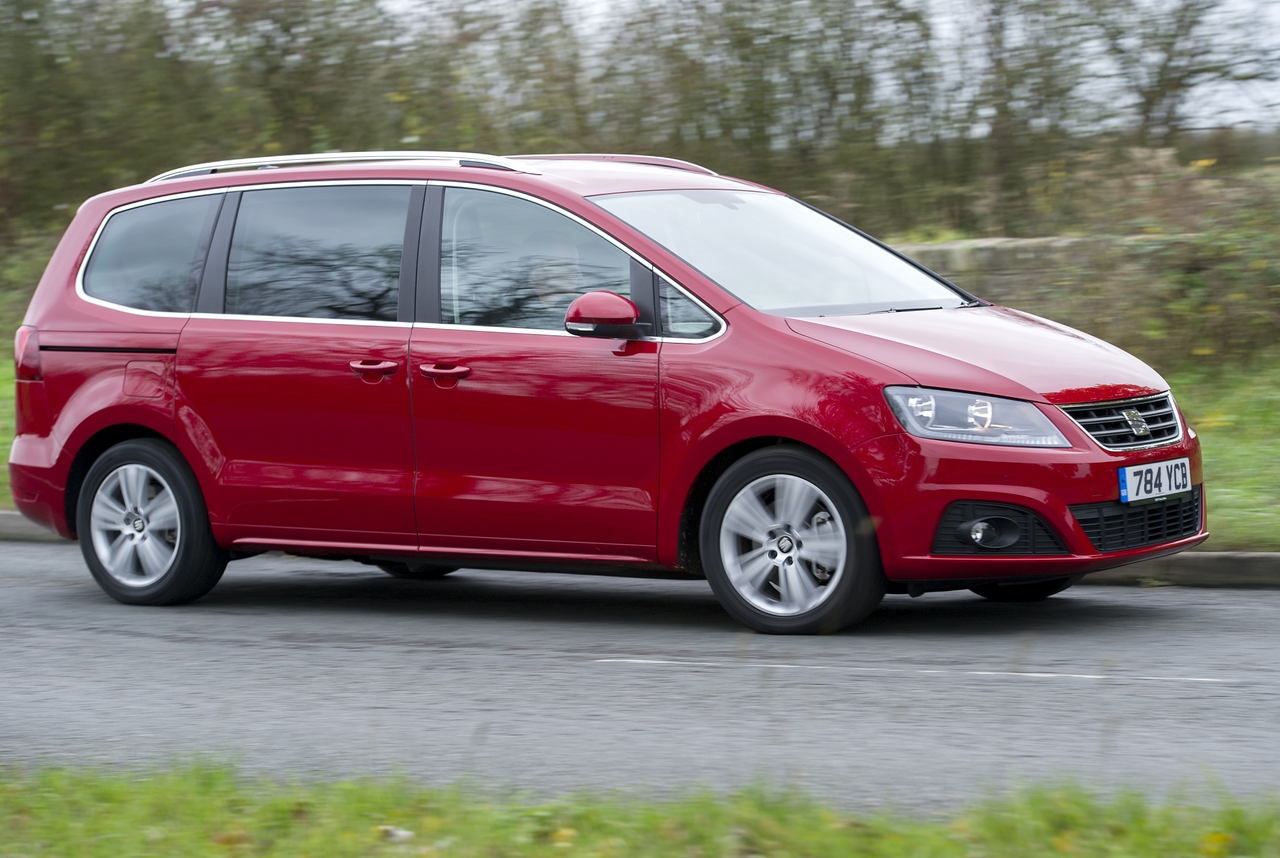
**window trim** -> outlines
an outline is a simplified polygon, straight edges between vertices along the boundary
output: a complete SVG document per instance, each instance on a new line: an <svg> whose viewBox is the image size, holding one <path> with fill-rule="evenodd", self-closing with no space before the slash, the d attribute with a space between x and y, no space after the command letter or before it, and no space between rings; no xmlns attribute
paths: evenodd
<svg viewBox="0 0 1280 858"><path fill-rule="evenodd" d="M158 318L217 319L399 327L445 328L574 336L566 331L443 324L439 320L439 274L444 192L449 186L501 193L535 203L567 217L606 240L654 275L664 278L718 322L718 330L711 336L696 339L661 337L656 279L650 299L655 335L641 338L645 341L699 345L722 337L730 327L726 319L666 272L598 226L552 202L527 193L495 185L449 180L393 179L346 179L278 182L211 188L155 196L118 206L106 214L90 242L75 276L75 294L87 303L128 314ZM239 195L246 191L305 187L368 186L373 185L403 185L426 187L416 258L414 314L391 321L231 314L206 308L211 299L223 304L231 235L238 209ZM118 213L153 203L214 194L237 198L233 206L224 198L204 260L194 311L188 313L134 309L88 295L82 286L85 269L109 220ZM224 244L219 233L224 219L228 220ZM434 287L434 308L430 288ZM636 269L633 264L633 290Z"/></svg>
<svg viewBox="0 0 1280 858"><path fill-rule="evenodd" d="M237 199L225 232L225 246L219 244L217 261L220 268L215 274L212 286L217 297L210 300L219 309L204 311L223 318L331 322L378 325L411 325L411 311L406 319L406 311L416 300L416 292L406 296L406 285L413 286L419 264L418 242L409 240L411 228L421 233L423 190L427 184L420 180L336 180L331 181L274 183L262 187L236 188ZM225 313L226 287L229 270L229 257L238 221L238 211L243 191L280 190L317 187L368 187L408 186L411 190L406 216L406 225L402 244L396 320L360 319L335 319L306 316L286 316ZM406 278L406 267L413 267L414 273Z"/></svg>
<svg viewBox="0 0 1280 858"><path fill-rule="evenodd" d="M559 206L537 197L503 188L473 183L440 181L431 184L440 189L439 221L433 225L433 248L436 261L429 274L432 282L420 285L420 289L425 288L432 302L425 319L420 315L417 322L449 328L483 328L490 331L547 332L545 328L523 328L511 326L483 326L447 323L443 322L443 303L441 271L443 263L443 213L448 188L486 192L496 192L537 205L574 223L585 228L624 254L628 261L628 283L631 299L640 310L642 323L649 322L653 331L657 332L656 306L644 285L645 278L652 269L651 265L614 238L590 223ZM569 333L552 329L553 333Z"/></svg>
<svg viewBox="0 0 1280 858"><path fill-rule="evenodd" d="M109 211L96 230L77 269L74 286L75 294L86 303L132 314L156 318L189 318L194 311L183 312L146 310L116 303L88 294L84 285L84 276L102 235L110 221L118 214L153 204L203 196L219 195L226 197L226 188L214 188L149 198L120 206ZM212 240L225 207L225 198L219 203L219 209L212 230L206 219L193 261L193 275L198 258L200 269L197 279L195 307L199 305L199 297L203 280L211 259L217 252Z"/></svg>
<svg viewBox="0 0 1280 858"><path fill-rule="evenodd" d="M242 194L238 190L227 194L213 235L210 249L197 295L195 309L199 312L218 314L225 308L225 287L231 240Z"/></svg>
<svg viewBox="0 0 1280 858"><path fill-rule="evenodd" d="M207 308L213 300L225 307L225 282L231 236L238 208L239 194L245 191L309 187L368 186L399 186L426 187L429 183L423 180L374 179L370 180L326 180L279 182L203 189L172 194L159 195L119 206L108 212L99 225L76 272L75 294L86 303L129 314L157 318L213 319L226 318L244 321L272 321L393 327L412 327L412 321L399 318L395 321L230 314ZM85 293L83 281L88 263L107 225L114 216L122 212L154 203L213 194L236 196L235 205L228 206L229 200L224 199L204 261L196 298L195 311L189 312L154 311L134 308L97 298ZM225 220L225 245L220 241Z"/></svg>
<svg viewBox="0 0 1280 858"><path fill-rule="evenodd" d="M489 184L451 180L428 180L428 186L441 188L439 218L436 225L434 247L435 255L434 268L434 283L424 284L422 279L423 265L419 262L419 296L424 288L434 287L435 304L433 316L424 318L422 301L418 304L419 312L414 321L416 327L495 332L531 333L575 336L565 331L493 326L458 325L441 322L439 272L441 261L440 255L442 242L444 191L451 187L500 193L536 204L562 215L591 231L628 256L633 261L631 283L633 294L632 299L643 313L647 310L653 321L654 334L640 339L647 341L698 344L717 339L727 331L728 323L723 317L672 277L603 229L580 216L554 203L524 192ZM712 317L718 324L717 331L711 336L696 339L664 337L660 335L660 320L658 316L657 283L654 279L650 287L636 294L636 263L645 270L665 279ZM427 218L424 217L424 250L426 246Z"/></svg>
<svg viewBox="0 0 1280 858"><path fill-rule="evenodd" d="M701 301L680 286L671 278L659 273L655 269L653 273L653 288L657 326L663 342L700 343L707 342L715 339L725 332L726 324L722 318ZM711 334L704 337L680 337L666 334L661 321L661 281L664 281L682 294L691 299L696 306L704 311L717 325L716 330Z"/></svg>

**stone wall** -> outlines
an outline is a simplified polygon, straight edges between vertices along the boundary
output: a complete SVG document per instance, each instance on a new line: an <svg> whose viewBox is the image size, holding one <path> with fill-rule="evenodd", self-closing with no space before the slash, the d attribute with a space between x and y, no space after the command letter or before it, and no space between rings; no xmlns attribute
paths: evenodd
<svg viewBox="0 0 1280 858"><path fill-rule="evenodd" d="M1049 318L1096 335L1150 359L1167 357L1164 351L1183 352L1187 345L1171 341L1169 320L1163 315L1161 305L1166 303L1168 248L1182 242L1177 236L1140 236L1119 238L1084 238L1062 237L1028 239L990 238L931 244L901 244L896 249L981 298Z"/></svg>
<svg viewBox="0 0 1280 858"><path fill-rule="evenodd" d="M1115 239L1053 237L1029 239L995 238L966 240L943 243L897 245L896 249L978 296L997 303L1018 306L1030 300L1038 304L1072 303L1081 277L1111 265L1118 243Z"/></svg>

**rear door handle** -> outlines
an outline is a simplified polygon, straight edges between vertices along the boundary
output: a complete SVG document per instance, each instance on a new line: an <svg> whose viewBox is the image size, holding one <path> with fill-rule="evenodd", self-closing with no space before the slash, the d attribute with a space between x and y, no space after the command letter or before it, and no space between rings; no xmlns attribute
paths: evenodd
<svg viewBox="0 0 1280 858"><path fill-rule="evenodd" d="M399 365L397 361L377 360L369 360L354 360L349 362L350 369L358 375L390 375L395 373Z"/></svg>
<svg viewBox="0 0 1280 858"><path fill-rule="evenodd" d="M459 379L467 377L471 371L469 367L452 365L430 364L422 364L419 369L423 375L430 378Z"/></svg>

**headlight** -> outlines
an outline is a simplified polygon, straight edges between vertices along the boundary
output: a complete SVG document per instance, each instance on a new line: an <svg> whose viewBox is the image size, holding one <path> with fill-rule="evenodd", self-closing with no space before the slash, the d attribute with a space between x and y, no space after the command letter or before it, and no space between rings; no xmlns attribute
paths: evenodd
<svg viewBox="0 0 1280 858"><path fill-rule="evenodd" d="M903 427L912 435L933 439L999 445L1045 447L1070 447L1069 443L1046 416L1035 406L1029 402L950 391L908 387L886 387L885 393L890 406Z"/></svg>

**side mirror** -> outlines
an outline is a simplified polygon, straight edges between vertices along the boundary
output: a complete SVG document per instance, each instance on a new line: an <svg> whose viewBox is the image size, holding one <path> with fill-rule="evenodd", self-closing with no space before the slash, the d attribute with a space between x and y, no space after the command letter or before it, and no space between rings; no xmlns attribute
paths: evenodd
<svg viewBox="0 0 1280 858"><path fill-rule="evenodd" d="M576 298L569 306L566 313L565 328L569 333L580 336L613 339L639 339L648 334L649 325L638 323L639 311L635 304L628 299L613 292L601 290L586 293Z"/></svg>

